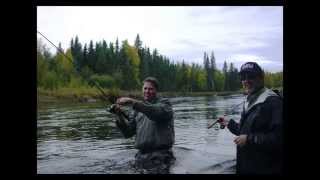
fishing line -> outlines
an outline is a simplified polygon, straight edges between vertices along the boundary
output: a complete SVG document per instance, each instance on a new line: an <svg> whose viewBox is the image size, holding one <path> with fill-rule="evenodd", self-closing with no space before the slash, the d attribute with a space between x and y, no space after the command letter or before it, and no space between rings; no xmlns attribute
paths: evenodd
<svg viewBox="0 0 320 180"><path fill-rule="evenodd" d="M110 100L106 98L110 96L106 95L102 88L98 83L91 79L87 79L83 78L90 83L91 82L93 82L94 86L97 87L97 88L102 95L102 96L104 100L109 100L110 102ZM72 59L66 55L64 53L61 49L62 48L59 48L53 43L45 36L37 30L37 34L38 33L43 37L52 45L58 50L58 52L65 56L69 61L70 59L71 64L72 63ZM113 103L112 101L111 103Z"/></svg>

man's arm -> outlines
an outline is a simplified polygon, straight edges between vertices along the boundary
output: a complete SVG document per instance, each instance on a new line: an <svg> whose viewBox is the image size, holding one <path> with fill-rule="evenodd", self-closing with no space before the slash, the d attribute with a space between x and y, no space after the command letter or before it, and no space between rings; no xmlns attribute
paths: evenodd
<svg viewBox="0 0 320 180"><path fill-rule="evenodd" d="M173 115L173 112L172 107L170 103L167 99L163 99L159 102L154 104L142 102L140 101L135 101L133 104L133 109L146 115L150 120L155 121L168 120L172 119Z"/></svg>
<svg viewBox="0 0 320 180"><path fill-rule="evenodd" d="M116 125L120 130L124 136L125 138L129 138L136 134L136 124L135 117L126 116L130 118L128 119L121 113L117 113L116 120Z"/></svg>
<svg viewBox="0 0 320 180"><path fill-rule="evenodd" d="M235 122L233 119L229 119L231 120L229 121L227 127L230 131L232 133L237 136L239 136L240 132L240 127L239 123Z"/></svg>
<svg viewBox="0 0 320 180"><path fill-rule="evenodd" d="M267 133L259 133L249 134L248 137L248 143L263 147L264 148L270 150L277 150L281 149L282 141L283 141L282 137L282 127L283 129L282 122L282 100L277 97L269 97L266 102L270 109L271 116L269 130Z"/></svg>

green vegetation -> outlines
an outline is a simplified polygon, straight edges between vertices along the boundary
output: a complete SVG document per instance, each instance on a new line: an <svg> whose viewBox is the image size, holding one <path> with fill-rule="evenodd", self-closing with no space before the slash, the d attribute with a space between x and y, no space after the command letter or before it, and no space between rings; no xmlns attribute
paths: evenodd
<svg viewBox="0 0 320 180"><path fill-rule="evenodd" d="M89 45L80 43L78 37L72 38L69 49L63 50L59 43L59 48L63 51L68 58L58 52L52 55L40 39L38 39L37 54L37 77L38 95L43 96L49 96L59 98L72 98L80 100L84 100L92 98L101 98L100 94L92 82L93 81L99 84L107 93L121 95L127 94L132 91L134 95L140 95L141 87L141 82L148 76L155 76L159 81L161 86L160 91L169 94L214 94L228 92L237 92L241 89L241 85L238 74L238 69L234 67L234 64L225 62L222 70L217 69L213 50L210 54L204 51L203 66L196 64L188 64L184 61L175 63L159 53L157 49L152 50L142 43L138 33L134 45L130 45L127 40L122 41L121 47L117 38L116 43L110 42L108 43L104 40L95 43L91 40ZM266 72L265 83L267 87L282 87L282 72L274 73Z"/></svg>
<svg viewBox="0 0 320 180"><path fill-rule="evenodd" d="M266 72L265 74L264 83L265 81L265 86L269 88L275 88L280 89L278 88L282 89L283 85L283 73L281 72L274 73Z"/></svg>

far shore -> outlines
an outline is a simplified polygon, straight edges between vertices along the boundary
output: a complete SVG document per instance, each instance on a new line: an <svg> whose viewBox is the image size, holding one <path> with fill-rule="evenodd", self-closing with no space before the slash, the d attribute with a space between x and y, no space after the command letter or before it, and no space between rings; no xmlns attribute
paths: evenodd
<svg viewBox="0 0 320 180"><path fill-rule="evenodd" d="M84 91L80 91L76 89L66 88L62 89L53 91L49 90L38 89L37 94L37 100L38 104L44 103L57 102L75 102L84 103L97 102L101 102L105 101L102 95L98 91L93 89L89 89ZM241 94L242 90L237 91L232 91L214 92L216 91L208 92L159 92L159 96L167 98L174 97L188 97L211 96L224 96L236 94ZM105 90L106 95L112 95L118 97L126 97L124 96L132 97L141 98L141 91L132 91L112 90Z"/></svg>
<svg viewBox="0 0 320 180"><path fill-rule="evenodd" d="M68 102L85 103L89 103L102 102L111 104L110 102L106 102L106 98L96 89L92 88L88 89L70 88L63 88L56 90L44 90L38 87L37 92L37 103L40 104L45 103ZM218 92L214 91L204 92L159 92L159 96L167 98L176 97L188 97L211 96L226 96L230 95L243 94L243 90L239 89L241 90L235 91L224 91ZM138 99L142 99L142 92L137 90L133 91L111 90L105 89L104 91L107 96L122 97L133 97ZM273 89L277 89L282 92L282 87L279 88L271 88Z"/></svg>

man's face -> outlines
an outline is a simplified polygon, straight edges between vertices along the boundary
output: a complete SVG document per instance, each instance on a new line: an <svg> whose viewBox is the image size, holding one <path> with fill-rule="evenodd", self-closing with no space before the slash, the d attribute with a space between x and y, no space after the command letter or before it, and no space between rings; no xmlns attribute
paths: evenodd
<svg viewBox="0 0 320 180"><path fill-rule="evenodd" d="M155 88L152 83L151 83L147 81L148 82L144 82L143 89L144 100L148 101L154 98L155 98L157 93Z"/></svg>
<svg viewBox="0 0 320 180"><path fill-rule="evenodd" d="M241 76L241 81L244 88L246 94L250 94L260 87L261 87L262 83L262 77L256 75L250 74L245 73L245 74Z"/></svg>

